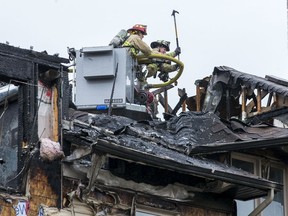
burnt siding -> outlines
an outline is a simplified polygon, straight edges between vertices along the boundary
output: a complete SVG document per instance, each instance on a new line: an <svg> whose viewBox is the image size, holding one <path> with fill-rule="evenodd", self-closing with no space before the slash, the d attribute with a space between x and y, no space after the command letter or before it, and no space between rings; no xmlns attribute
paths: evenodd
<svg viewBox="0 0 288 216"><path fill-rule="evenodd" d="M23 49L3 44L0 44L0 82L8 84L11 83L19 86L17 99L13 102L9 101L8 107L0 121L2 127L0 137L0 187L2 191L24 196L26 189L26 185L28 178L30 192L29 203L30 206L29 215L38 215L39 205L43 204L60 208L61 206L61 166L60 161L48 162L41 161L38 150L39 146L38 127L38 122L37 118L38 110L38 102L37 98L38 90L38 80L41 74L52 68L61 75L51 84L57 86L59 94L57 100L59 107L62 107L62 78L65 79L65 87L68 83L68 74L63 72L63 67L60 63L69 63L69 60L55 56L48 55L44 52L36 52L32 50ZM1 215L15 215L15 211L12 204L0 205ZM0 109L1 115L5 107L1 103ZM59 120L62 116L62 110L59 110ZM67 111L68 102L65 102L65 106ZM59 140L61 139L60 130L59 131ZM65 92L64 97L70 94ZM29 176L29 169L31 175Z"/></svg>
<svg viewBox="0 0 288 216"><path fill-rule="evenodd" d="M24 81L31 80L33 75L32 76L33 68L33 64L32 62L28 62L24 60L18 59L12 56L6 56L0 53L0 77L1 81L8 81L9 83L9 78L14 77L21 80ZM11 66L12 64L12 68Z"/></svg>
<svg viewBox="0 0 288 216"><path fill-rule="evenodd" d="M45 51L39 52L32 50L25 49L8 45L1 43L0 44L0 51L1 55L4 55L9 56L15 59L22 59L27 61L28 62L33 62L39 64L45 65L49 67L59 68L60 63L69 63L69 59L59 57L54 55L50 55Z"/></svg>

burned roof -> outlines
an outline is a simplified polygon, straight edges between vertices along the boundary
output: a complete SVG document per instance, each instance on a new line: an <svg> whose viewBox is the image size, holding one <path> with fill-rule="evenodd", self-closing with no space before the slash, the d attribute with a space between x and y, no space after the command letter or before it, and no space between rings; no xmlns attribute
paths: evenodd
<svg viewBox="0 0 288 216"><path fill-rule="evenodd" d="M45 72L50 69L56 70L57 73L60 67L64 67L61 63L67 64L70 62L69 59L59 57L58 55L48 55L46 51L40 52L35 51L32 49L29 50L0 43L0 58L1 62L0 67L0 75L1 81L7 82L7 83L11 82L11 78L24 81L31 80L35 78L33 73L38 73L40 74ZM37 67L33 66L35 65L37 64Z"/></svg>
<svg viewBox="0 0 288 216"><path fill-rule="evenodd" d="M59 58L58 54L50 55L45 51L39 52L32 49L25 49L8 45L6 44L0 43L0 45L1 55L6 56L4 55L11 56L12 56L17 59L21 59L41 64L44 64L52 66L56 65L58 68L59 63L70 63L69 59L60 57Z"/></svg>
<svg viewBox="0 0 288 216"><path fill-rule="evenodd" d="M288 129L275 127L265 124L254 126L250 126L233 118L230 122L222 121L216 114L208 112L184 112L179 115L172 118L168 121L163 122L159 121L135 121L131 119L120 116L115 116L87 114L85 112L77 111L73 113L72 118L80 119L84 118L86 122L89 115L89 123L108 130L119 139L126 143L134 142L139 144L148 141L187 155L191 154L196 147L203 146L211 146L211 147L222 144L229 144L234 143L236 147L238 142L242 149L244 148L253 148L252 144L249 146L245 147L245 143L260 143L257 147L261 147L261 142L265 148L270 144L274 146L281 144L286 146L288 139L287 135ZM273 142L268 142L273 138ZM132 138L137 137L135 141Z"/></svg>
<svg viewBox="0 0 288 216"><path fill-rule="evenodd" d="M71 117L64 128L64 138L79 147L88 146L92 153L98 151L110 155L110 157L148 166L164 169L194 177L212 179L233 184L232 189L229 189L230 193L226 191L221 193L233 194L234 198L244 200L265 195L272 188L277 190L281 190L281 185L255 176L251 174L218 162L201 157L189 155L192 149L199 144L202 145L208 142L212 145L218 142L232 143L242 138L231 130L224 124L220 120L215 114L209 113L203 113L187 112L182 114L178 117L174 117L166 122L151 122L149 121L137 122L127 118L118 116L109 116L105 114L91 114L79 111L70 110L70 117ZM68 156L65 161L71 161ZM210 192L214 192L211 188Z"/></svg>
<svg viewBox="0 0 288 216"><path fill-rule="evenodd" d="M266 76L266 78L264 78L249 74L242 72L226 66L221 66L219 67L215 67L213 72L213 76L217 76L216 80L226 83L226 84L231 83L231 84L242 83L243 85L248 87L252 89L260 88L269 92L275 92L279 94L284 96L288 96L288 92L287 83L283 79L281 83L276 83L274 78L270 76Z"/></svg>

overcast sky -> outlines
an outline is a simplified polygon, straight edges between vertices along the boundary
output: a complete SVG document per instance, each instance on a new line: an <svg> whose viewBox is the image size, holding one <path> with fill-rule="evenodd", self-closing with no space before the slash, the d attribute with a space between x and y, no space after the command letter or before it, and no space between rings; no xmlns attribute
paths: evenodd
<svg viewBox="0 0 288 216"><path fill-rule="evenodd" d="M180 59L185 65L184 71L178 82L178 88L186 88L189 97L195 94L195 81L211 74L215 66L228 66L240 71L263 77L268 74L288 79L287 38L287 0L161 0L152 0L140 1L124 0L120 1L112 0L18 0L1 0L0 24L1 28L0 43L8 42L13 46L28 49L32 45L35 51L41 51L45 50L50 54L59 53L61 57L67 58L67 47L73 47L77 49L89 46L106 46L118 31L122 29L127 29L138 23L148 25L148 34L143 40L149 44L156 39L170 40L172 51L176 46L176 37L172 13L173 9L179 12L176 16L179 43L182 51Z"/></svg>

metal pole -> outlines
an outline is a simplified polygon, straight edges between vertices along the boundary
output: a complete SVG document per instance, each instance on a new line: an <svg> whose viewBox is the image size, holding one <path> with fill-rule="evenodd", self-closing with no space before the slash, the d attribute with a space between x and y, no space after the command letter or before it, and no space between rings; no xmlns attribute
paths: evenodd
<svg viewBox="0 0 288 216"><path fill-rule="evenodd" d="M177 29L176 18L175 13L178 13L179 15L179 12L175 10L174 9L171 16L174 16L174 23L176 38L176 44L178 48L179 46L178 34ZM180 60L180 53L178 56L178 60Z"/></svg>
<svg viewBox="0 0 288 216"><path fill-rule="evenodd" d="M117 61L115 72L115 77L114 77L112 89L110 98L108 111L108 115L111 116L112 110L112 104L114 92L115 84L117 76L118 70L118 63Z"/></svg>

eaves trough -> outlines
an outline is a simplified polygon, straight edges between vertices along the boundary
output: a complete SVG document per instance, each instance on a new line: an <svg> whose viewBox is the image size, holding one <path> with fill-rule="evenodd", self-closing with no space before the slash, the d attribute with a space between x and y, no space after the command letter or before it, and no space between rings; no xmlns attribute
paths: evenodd
<svg viewBox="0 0 288 216"><path fill-rule="evenodd" d="M196 154L203 153L207 154L232 151L243 150L251 149L268 148L279 147L288 145L288 137L281 137L279 138L273 138L260 140L244 141L235 142L223 143L208 144L204 145L200 145L191 150L190 154Z"/></svg>

